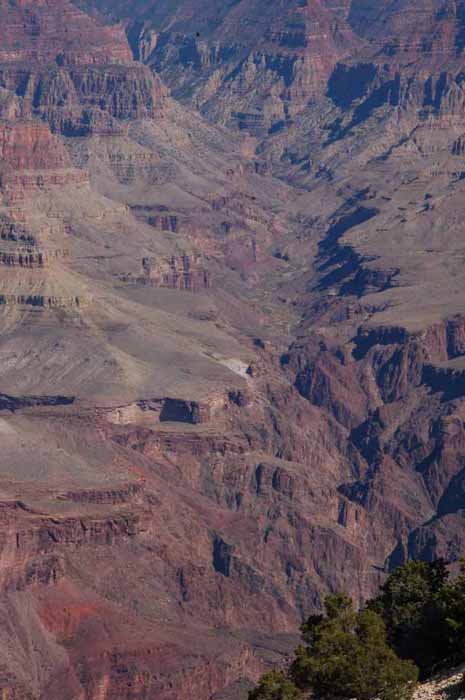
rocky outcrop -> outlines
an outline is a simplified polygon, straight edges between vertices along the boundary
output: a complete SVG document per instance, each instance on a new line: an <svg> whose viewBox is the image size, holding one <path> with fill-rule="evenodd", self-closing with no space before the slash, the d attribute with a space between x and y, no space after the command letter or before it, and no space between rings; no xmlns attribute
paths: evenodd
<svg viewBox="0 0 465 700"><path fill-rule="evenodd" d="M22 502L1 502L0 507L0 518L3 530L0 540L0 550L2 558L9 563L8 569L4 569L0 578L0 585L3 592L22 590L29 586L53 586L66 576L65 551L83 547L112 546L122 538L133 538L145 529L140 515L132 514L116 514L101 518L73 518L47 518L29 509Z"/></svg>
<svg viewBox="0 0 465 700"><path fill-rule="evenodd" d="M23 221L14 220L4 213L0 217L0 236L1 240L16 243L23 245L35 246L37 241L33 234L28 230Z"/></svg>
<svg viewBox="0 0 465 700"><path fill-rule="evenodd" d="M440 392L445 399L453 399L465 396L465 368L446 367L440 367L433 365L425 365L423 372L423 382L434 392Z"/></svg>
<svg viewBox="0 0 465 700"><path fill-rule="evenodd" d="M234 456L245 452L246 446L243 440L232 438L226 435L213 432L209 433L187 433L181 430L171 429L158 432L149 429L137 428L130 430L121 430L113 434L116 441L120 444L138 451L147 456L155 459L165 454L179 455L181 458L189 456L206 458L210 455Z"/></svg>
<svg viewBox="0 0 465 700"><path fill-rule="evenodd" d="M196 401L177 398L166 397L159 399L141 400L133 404L103 411L108 420L116 424L123 424L136 423L141 420L148 419L151 423L162 422L184 423L194 425L208 423L212 420L213 416L227 404L224 397L219 396L203 401Z"/></svg>
<svg viewBox="0 0 465 700"><path fill-rule="evenodd" d="M47 309L78 309L90 302L90 300L85 298L84 299L78 296L74 297L49 296L38 294L0 294L0 305L11 306L22 306Z"/></svg>
<svg viewBox="0 0 465 700"><path fill-rule="evenodd" d="M151 208L148 208L147 217L147 223L158 230L167 231L174 233L178 233L180 228L179 217L173 214L153 214ZM144 211L140 212L142 208L138 207L133 209L139 214L144 214Z"/></svg>
<svg viewBox="0 0 465 700"><path fill-rule="evenodd" d="M284 12L256 0L250 0L239 7L218 9L218 16L209 16L197 1L185 0L174 14L169 8L157 9L139 2L135 10L133 4L121 2L116 12L130 21L128 35L135 56L154 68L172 88L175 96L193 101L208 116L257 134L279 131L298 113L311 98L324 93L327 79L337 59L357 43L346 21L346 12L328 2L306 3L292 2ZM103 0L86 3L115 14L114 5ZM241 30L247 25L247 33Z"/></svg>
<svg viewBox="0 0 465 700"><path fill-rule="evenodd" d="M370 45L345 62L338 63L328 82L328 94L341 111L340 119L335 119L333 137L340 139L377 116L393 116L399 110L405 110L405 135L415 124L426 124L430 119L437 120L439 129L460 129L463 122L463 96L461 87L463 66L463 3L445 3L441 9L432 8L425 2L412 3L406 0L397 5L378 3L381 7L379 11L365 7L364 3L352 12L354 24L371 38ZM460 149L460 138L453 132L450 147L457 154ZM363 28L358 22L357 15L364 16ZM364 19L371 13L371 22Z"/></svg>
<svg viewBox="0 0 465 700"><path fill-rule="evenodd" d="M296 345L282 360L284 367L294 375L297 389L309 401L327 412L350 430L350 442L362 459L359 463L360 475L355 481L339 486L340 492L353 503L361 505L368 514L382 507L384 521L399 540L387 562L388 566L395 566L409 557L431 559L440 555L451 561L458 557L463 543L459 514L463 505L462 471L464 442L462 397L463 317L455 317L420 331L410 331L402 327L360 327L351 356L338 347L328 347L323 341ZM402 494L394 485L397 479L402 485ZM411 529L417 516L420 525Z"/></svg>
<svg viewBox="0 0 465 700"><path fill-rule="evenodd" d="M88 177L86 173L72 167L63 145L59 139L52 135L47 125L31 121L22 122L18 121L13 123L3 122L0 126L0 149L2 161L0 171L0 188L10 204L14 204L28 196L52 187L60 187L71 184L79 186L88 182ZM10 223L4 235L10 239L15 239L14 230L19 225Z"/></svg>
<svg viewBox="0 0 465 700"><path fill-rule="evenodd" d="M58 495L57 498L64 501L70 501L74 503L108 505L119 505L140 500L144 492L144 488L143 484L137 483L132 483L113 489L106 490L104 489L89 489L77 491L69 491Z"/></svg>
<svg viewBox="0 0 465 700"><path fill-rule="evenodd" d="M131 52L122 27L111 27L79 10L73 3L62 0L47 0L47 2L24 2L13 5L4 3L0 9L0 20L8 38L0 53L0 87L18 99L16 110L24 118L39 117L48 121L53 130L68 135L84 135L91 132L112 133L118 130L117 121L154 116L162 107L167 95L159 80L142 66L133 63ZM5 116L10 116L11 100L4 103Z"/></svg>
<svg viewBox="0 0 465 700"><path fill-rule="evenodd" d="M118 122L124 120L157 116L165 104L167 93L158 78L147 69L136 64L124 65L117 64L70 66L54 66L41 69L0 63L0 86L21 99L23 117L39 117L49 123L53 131L69 136L82 136L92 133L110 134L120 132L122 127Z"/></svg>
<svg viewBox="0 0 465 700"><path fill-rule="evenodd" d="M69 167L70 163L62 144L59 139L53 137L46 125L35 122L18 122L10 123L6 122L0 125L0 153L2 161L2 168L15 171L44 170L58 170Z"/></svg>
<svg viewBox="0 0 465 700"><path fill-rule="evenodd" d="M11 251L0 251L0 264L8 267L40 268L48 267L54 260L66 258L68 254L68 251L53 250L49 251L45 251L32 247L23 247L19 246Z"/></svg>
<svg viewBox="0 0 465 700"><path fill-rule="evenodd" d="M210 285L210 277L209 273L205 267L204 259L201 254L190 255L174 256L161 260L154 258L144 258L142 265L144 276L140 279L143 283L152 285L158 287L183 290L194 292L209 289Z"/></svg>
<svg viewBox="0 0 465 700"><path fill-rule="evenodd" d="M0 20L5 38L0 51L0 63L31 63L65 65L123 63L131 61L131 55L123 29L119 27L109 27L82 12L71 2L60 0L22 0L16 3L3 3L0 9Z"/></svg>
<svg viewBox="0 0 465 700"><path fill-rule="evenodd" d="M59 406L66 406L71 405L75 402L75 397L69 396L13 396L1 393L0 396L0 410L3 411L5 410L13 412L27 408L36 407Z"/></svg>
<svg viewBox="0 0 465 700"><path fill-rule="evenodd" d="M16 174L9 172L4 174L0 174L0 188L5 195L8 204L14 205L28 197L50 188L58 188L70 185L85 185L88 181L88 177L85 172L70 169L61 171L32 174L28 173Z"/></svg>

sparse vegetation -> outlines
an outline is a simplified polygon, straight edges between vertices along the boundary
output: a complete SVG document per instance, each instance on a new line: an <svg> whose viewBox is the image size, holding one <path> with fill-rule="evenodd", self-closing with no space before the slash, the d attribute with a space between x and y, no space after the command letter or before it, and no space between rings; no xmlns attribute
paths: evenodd
<svg viewBox="0 0 465 700"><path fill-rule="evenodd" d="M418 677L426 678L437 671L465 661L465 561L458 576L452 579L444 561L430 562L410 562L399 568L390 575L377 598L369 602L362 611L355 611L351 600L343 595L330 595L325 599L325 614L311 616L302 626L302 643L296 650L294 659L287 670L273 672L264 676L257 688L249 693L249 700L303 700L309 698L316 700L407 700L411 697Z"/></svg>
<svg viewBox="0 0 465 700"><path fill-rule="evenodd" d="M410 562L394 571L383 586L380 596L367 606L382 615L388 631L388 641L401 658L413 659L420 669L422 677L428 676L444 659L449 643L449 630L447 620L448 615L445 603L445 596L449 574L443 560L430 563L414 561Z"/></svg>
<svg viewBox="0 0 465 700"><path fill-rule="evenodd" d="M295 659L286 673L272 673L264 676L257 689L250 693L249 700L297 700L310 697L320 700L369 700L374 697L384 700L409 700L419 673L412 662L400 660L387 643L386 628L382 617L372 610L366 609L360 612L356 612L350 599L340 595L330 595L325 600L325 616L313 616L302 626L303 644L296 649Z"/></svg>
<svg viewBox="0 0 465 700"><path fill-rule="evenodd" d="M465 660L465 562L462 563L460 575L452 579L444 562L439 560L432 563L410 562L396 570L388 579L379 597L368 606L372 609L377 610L383 617L387 626L389 642L401 658L413 659L420 669L421 676L426 678L436 671L448 666L453 666Z"/></svg>
<svg viewBox="0 0 465 700"><path fill-rule="evenodd" d="M257 688L249 693L249 700L303 700L303 694L300 689L296 686L292 679L283 672L278 671L274 671L263 676Z"/></svg>

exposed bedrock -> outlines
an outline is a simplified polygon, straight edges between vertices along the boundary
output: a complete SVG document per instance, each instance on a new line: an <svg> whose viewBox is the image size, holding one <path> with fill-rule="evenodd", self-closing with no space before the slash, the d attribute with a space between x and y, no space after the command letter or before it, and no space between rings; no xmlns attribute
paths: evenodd
<svg viewBox="0 0 465 700"><path fill-rule="evenodd" d="M300 393L314 403L331 411L341 423L353 428L365 414L370 404L387 404L409 398L410 392L429 386L434 392L451 391L459 397L460 381L447 384L439 379L449 373L459 379L462 369L453 365L465 356L464 332L465 322L464 316L455 316L420 331L411 331L401 326L360 326L351 348L328 347L324 341L307 342L303 345L296 344L282 360L283 365L295 371L295 384ZM445 398L452 398L447 393Z"/></svg>
<svg viewBox="0 0 465 700"><path fill-rule="evenodd" d="M24 118L38 117L48 122L54 131L71 136L81 136L92 132L111 133L118 131L116 121L155 116L163 106L168 93L159 79L143 66L134 62L122 27L110 27L80 11L73 3L62 0L51 0L47 2L24 2L13 5L4 2L0 8L0 18L6 39L0 52L0 87L17 101L3 99L1 108L6 118Z"/></svg>
<svg viewBox="0 0 465 700"><path fill-rule="evenodd" d="M122 424L136 423L142 420L157 423L170 422L196 425L210 422L215 415L227 405L228 398L219 394L214 397L200 401L169 397L148 399L143 399L129 405L101 411L111 423Z"/></svg>
<svg viewBox="0 0 465 700"><path fill-rule="evenodd" d="M333 120L329 141L342 139L373 117L384 118L390 115L395 119L401 113L405 129L405 137L409 137L410 130L434 120L438 131L463 128L464 93L463 88L463 6L459 3L450 3L447 10L435 12L431 7L413 7L413 3L403 3L403 8L393 8L382 28L374 23L372 42L355 55L337 63L328 81L327 95L340 111L340 118ZM457 156L461 153L462 136L451 131L451 152Z"/></svg>
<svg viewBox="0 0 465 700"><path fill-rule="evenodd" d="M46 309L79 309L91 302L90 298L77 296L53 296L38 294L19 293L17 294L8 294L0 293L0 306L21 306Z"/></svg>
<svg viewBox="0 0 465 700"><path fill-rule="evenodd" d="M29 173L25 172L16 174L10 171L0 175L0 190L2 190L6 198L7 203L14 206L27 198L47 189L64 187L69 185L84 186L88 183L88 175L83 171L69 168L69 170L51 171L45 172Z"/></svg>
<svg viewBox="0 0 465 700"><path fill-rule="evenodd" d="M465 365L463 368L445 367L440 367L432 365L425 365L423 372L423 380L426 385L430 387L433 392L440 392L445 399L451 399L465 397Z"/></svg>
<svg viewBox="0 0 465 700"><path fill-rule="evenodd" d="M182 700L236 697L227 685L257 676L295 645L279 633L295 631L305 616L318 610L327 591L345 590L359 603L375 593L390 567L410 556L458 558L465 545L465 317L458 314L463 273L462 178L465 137L461 19L437 16L441 31L426 43L419 22L408 22L412 36L395 44L382 26L369 47L354 36L347 19L358 26L365 0L206 2L216 13L212 20L202 1L99 0L98 6L122 17L134 55L148 65L132 62L122 24L112 29L63 0L20 0L0 6L8 36L0 49L0 177L3 199L0 239L3 392L0 396L2 460L0 511L0 649L0 697L40 700ZM212 120L253 133L233 134L172 102L152 66L179 96ZM429 292L418 291L417 274L455 310L430 313ZM434 274L441 260L455 294ZM91 297L97 301L88 312L78 312Z"/></svg>
<svg viewBox="0 0 465 700"><path fill-rule="evenodd" d="M61 493L56 497L60 500L69 501L74 503L108 505L119 505L136 501L140 501L144 493L144 486L140 483L130 483L117 488L103 489L89 489L69 491Z"/></svg>
<svg viewBox="0 0 465 700"><path fill-rule="evenodd" d="M135 687L143 698L155 693L164 700L188 699L194 691L205 698L244 675L256 677L265 664L260 656L267 643L259 629L264 618L270 633L294 628L303 613L319 603L328 575L332 586L350 586L353 579L349 563L354 561L367 590L376 585L377 575L365 570L364 559L356 540L364 513L318 476L303 472L298 463L250 453L251 446L266 448L273 436L260 435L261 417L255 425L243 401L233 401L229 413L231 420L242 419L250 431L247 439L204 430L205 425L161 423L161 431L96 423L118 446L118 460L125 457L128 465L139 464L145 480L134 485L60 492L55 496L60 508L91 509L90 514L46 516L17 501L3 503L2 560L7 563L2 581L8 595L29 595L40 601L40 618L45 629L71 656L64 665L51 664L51 677L41 683L54 698L58 688L66 688L77 667L79 671L75 693L84 690L92 700L97 700L103 686L109 697L132 698ZM206 633L190 648L188 677L177 660L186 658L180 627L196 637L191 622L193 614L200 624L218 627L222 632L210 651ZM130 600L126 601L124 582L130 561L137 564ZM326 426L320 425L318 438L302 436L318 456ZM327 529L321 513L328 511L341 526ZM304 416L296 421L301 429L314 408L302 400ZM275 424L285 439L293 427ZM269 647L279 658L279 644L277 638ZM173 622L160 628L160 616ZM168 518L173 509L178 514L172 523ZM253 614L245 602L254 600ZM329 458L326 453L320 455L321 465ZM84 639L93 639L91 646L83 645ZM356 584L354 595L364 595ZM155 583L155 595L146 595ZM93 572L98 561L98 582ZM102 618L105 634L99 633Z"/></svg>
<svg viewBox="0 0 465 700"><path fill-rule="evenodd" d="M65 406L72 405L76 398L72 396L12 396L4 393L0 393L0 410L6 410L14 412L20 410L33 407L60 406Z"/></svg>
<svg viewBox="0 0 465 700"><path fill-rule="evenodd" d="M32 249L23 248L14 252L0 252L0 264L9 267L19 267L40 268L44 267L46 263L45 256L42 252L32 250Z"/></svg>
<svg viewBox="0 0 465 700"><path fill-rule="evenodd" d="M30 232L25 224L20 214L20 220L16 220L5 214L0 214L0 239L9 243L21 245L36 246L37 242L36 236Z"/></svg>
<svg viewBox="0 0 465 700"><path fill-rule="evenodd" d="M122 28L105 26L104 23L90 17L76 7L73 3L66 0L21 0L14 3L9 2L3 3L0 8L0 21L3 28L4 39L0 52L0 63L35 63L78 64L85 63L106 64L115 62L122 63L131 61L131 53Z"/></svg>
<svg viewBox="0 0 465 700"><path fill-rule="evenodd" d="M51 586L54 600L76 575L76 562L106 562L96 587L107 595L105 620L111 619L111 602L124 588L109 579L119 575L113 562L137 561L138 574L134 579L134 610L163 601L168 619L192 620L226 629L275 632L295 628L302 616L318 607L326 589L345 589L359 601L374 592L399 551L425 551L453 553L459 550L446 533L447 518L458 522L461 505L458 486L465 440L461 405L429 390L423 380L424 366L460 358L463 351L463 317L455 317L421 332L395 327L361 329L360 337L346 347L335 347L318 336L293 344L280 364L263 349L247 387L247 401L222 399L207 422L197 420L199 405L186 400L150 400L94 418L100 437L116 445L119 458L138 466L144 478L136 487L65 490L56 495L61 507L109 509L109 514L51 517L28 512L16 503L23 522L5 542L12 562L5 584L8 589L44 597ZM96 656L80 652L81 686L96 700L102 684L118 697L126 698L119 665L144 697L156 691L162 699L188 698L194 686L173 668L163 677L155 641L128 646L130 623L120 620L125 640ZM200 661L194 687L218 690L244 672L242 653L228 645L230 651L219 661ZM62 631L71 618L58 609L46 624ZM160 590L146 602L147 582L156 580ZM87 622L98 628L99 610L91 609ZM70 630L70 641L82 639L83 627ZM415 535L431 521L435 532ZM158 486L140 486L156 477ZM186 551L195 540L195 556ZM150 427L144 421L147 416L155 419Z"/></svg>
<svg viewBox="0 0 465 700"><path fill-rule="evenodd" d="M132 538L144 530L143 513L110 514L107 518L88 517L48 518L29 509L20 502L0 502L0 519L2 523L2 533L0 537L0 550L3 562L8 562L8 567L3 568L0 578L0 585L3 592L23 589L28 586L37 585L53 585L66 575L66 551L82 547L112 546L121 538Z"/></svg>
<svg viewBox="0 0 465 700"><path fill-rule="evenodd" d="M2 169L8 168L14 171L23 170L57 170L69 167L71 164L61 141L52 135L47 125L31 121L27 122L0 123L0 154L2 162Z"/></svg>
<svg viewBox="0 0 465 700"><path fill-rule="evenodd" d="M185 290L194 292L204 290L210 288L210 275L205 266L203 255L198 254L188 255L172 256L164 259L150 258L146 258L142 261L143 275L141 281L146 284L173 289Z"/></svg>
<svg viewBox="0 0 465 700"><path fill-rule="evenodd" d="M0 251L0 264L7 267L34 268L41 268L48 267L53 261L66 258L69 252L65 250L47 250L47 251L32 247L19 246L10 251Z"/></svg>
<svg viewBox="0 0 465 700"><path fill-rule="evenodd" d="M132 550L148 571L158 562L169 567L169 551L157 544L158 536L147 541L141 517L141 504L137 508L137 515L132 514L128 504L124 513L110 513L99 517L51 518L32 511L20 502L1 502L0 509L2 528L0 546L3 562L8 562L8 569L2 568L1 576L0 615L4 631L8 626L8 657L0 670L0 689L6 697L32 700L45 694L49 697L63 697L64 692L76 698L84 694L93 700L99 700L102 696L124 700L135 697L148 698L154 694L163 700L188 699L193 691L211 695L247 672L258 677L263 662L253 657L249 643L222 633L203 634L199 645L197 633L175 625L162 629L136 608L127 613L105 589L93 590L86 585L92 561L97 561L104 578L108 563L119 578L120 565ZM120 503L118 493L101 493L103 499L87 501L102 509L103 503ZM121 491L125 502L141 496L140 487L130 487ZM36 660L47 658L36 693ZM32 663L23 667L18 663L25 652ZM21 640L27 629L31 637L25 649ZM188 674L178 659L190 658Z"/></svg>
<svg viewBox="0 0 465 700"><path fill-rule="evenodd" d="M61 140L52 134L47 124L31 120L19 120L15 122L0 122L0 153L1 157L0 174L0 187L10 205L15 205L29 196L44 190L70 185L80 186L88 183L88 175L85 171L74 168L71 163ZM1 225L2 239L22 241L28 240L27 234L17 233L22 224L4 218Z"/></svg>
<svg viewBox="0 0 465 700"><path fill-rule="evenodd" d="M357 43L346 20L346 11L329 3L300 3L293 0L283 11L265 4L260 0L253 0L238 7L220 8L213 22L201 5L196 11L186 2L182 3L173 17L169 9L136 8L122 1L117 10L128 19L127 33L135 58L153 67L173 90L175 96L195 103L210 118L223 121L257 134L281 131L311 99L324 93L326 81L337 60ZM98 0L95 4L112 16L116 9L109 2Z"/></svg>
<svg viewBox="0 0 465 700"><path fill-rule="evenodd" d="M393 565L402 556L434 556L447 554L452 560L459 555L460 523L464 502L461 488L465 439L465 405L463 401L465 386L462 369L464 316L455 316L418 332L401 327L361 327L351 347L332 347L316 337L313 342L296 343L282 359L283 366L294 379L296 387L303 397L329 414L350 431L349 442L357 458L358 478L340 485L339 490L349 500L362 506L368 515L378 512L376 530L380 522L400 541L388 565ZM447 534L446 518L453 523L451 535Z"/></svg>
<svg viewBox="0 0 465 700"><path fill-rule="evenodd" d="M157 77L149 69L137 64L93 66L88 65L67 67L55 66L43 70L21 66L0 63L0 86L22 99L22 111L25 118L38 117L48 122L53 131L69 136L81 136L91 133L118 133L122 129L117 123L122 120L155 117L165 105L167 92Z"/></svg>

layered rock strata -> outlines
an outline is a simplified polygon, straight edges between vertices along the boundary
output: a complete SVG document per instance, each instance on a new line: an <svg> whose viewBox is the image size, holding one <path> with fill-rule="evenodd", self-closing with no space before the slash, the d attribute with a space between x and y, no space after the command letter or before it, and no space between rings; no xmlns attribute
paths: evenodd
<svg viewBox="0 0 465 700"><path fill-rule="evenodd" d="M11 697L90 699L245 697L248 684L296 645L293 633L306 615L319 609L327 590L345 590L359 603L377 590L389 569L408 558L444 556L454 562L463 550L464 470L463 165L461 3L415 7L410 3L377 3L381 22L361 2L290 3L287 11L257 2L213 6L215 18L195 2L167 6L133 2L126 31L135 56L161 71L177 94L213 119L254 133L255 139L226 133L170 99L158 76L131 59L121 25L113 29L62 0L1 4L3 25L15 38L5 40L0 69L1 148L0 431L2 435L0 597L1 690ZM370 14L362 41L350 29ZM111 9L126 16L122 0Z"/></svg>

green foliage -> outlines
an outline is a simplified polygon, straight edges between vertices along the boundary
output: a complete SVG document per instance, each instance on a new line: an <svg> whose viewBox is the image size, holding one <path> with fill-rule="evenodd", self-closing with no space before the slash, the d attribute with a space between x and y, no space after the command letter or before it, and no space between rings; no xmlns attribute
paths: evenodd
<svg viewBox="0 0 465 700"><path fill-rule="evenodd" d="M419 562L415 561L398 568L388 579L379 597L369 605L370 609L378 611L382 615L387 627L389 641L401 658L413 659L424 675L428 675L440 662L444 655L448 632L445 617L443 597L448 581L448 572L443 561L439 560L433 563Z"/></svg>
<svg viewBox="0 0 465 700"><path fill-rule="evenodd" d="M465 562L461 561L461 574L453 581L444 586L440 596L442 608L443 621L442 623L445 630L442 641L442 648L437 652L441 659L452 665L465 661Z"/></svg>
<svg viewBox="0 0 465 700"><path fill-rule="evenodd" d="M370 700L375 697L381 700L403 700L411 697L418 671L411 662L401 661L387 643L385 626L382 619L375 611L367 610L356 614L350 600L341 596L329 596L326 600L326 617L318 623L314 618L303 627L304 638L308 646L298 648L291 670L291 675L297 686L305 690L311 690L316 700Z"/></svg>
<svg viewBox="0 0 465 700"><path fill-rule="evenodd" d="M441 559L432 563L420 562L410 562L396 570L388 579L379 597L369 605L370 609L378 611L382 616L387 626L389 642L401 658L413 659L420 669L422 677L426 677L439 668L456 664L465 660L465 563L463 563L460 575L451 581L445 564Z"/></svg>
<svg viewBox="0 0 465 700"><path fill-rule="evenodd" d="M356 613L350 599L342 595L329 595L325 601L325 615L311 615L301 628L303 642L296 651L294 660L287 672L275 672L263 677L257 689L250 693L249 700L353 700L410 700L418 674L418 666L423 677L427 677L437 670L456 665L465 660L465 559L458 577L451 579L444 561L429 562L410 562L399 568L390 575L377 598L369 603L364 610Z"/></svg>
<svg viewBox="0 0 465 700"><path fill-rule="evenodd" d="M303 700L303 694L296 686L283 672L275 671L263 676L257 688L249 693L249 700Z"/></svg>

